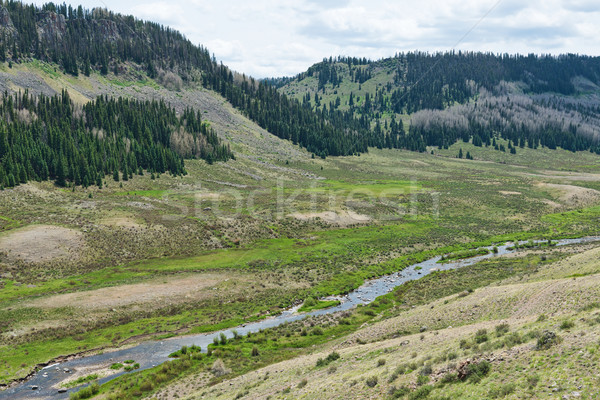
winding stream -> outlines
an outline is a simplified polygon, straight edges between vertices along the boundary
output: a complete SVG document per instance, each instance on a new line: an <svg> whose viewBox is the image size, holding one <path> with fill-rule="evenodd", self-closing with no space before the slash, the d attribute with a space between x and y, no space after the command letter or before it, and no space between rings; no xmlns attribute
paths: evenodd
<svg viewBox="0 0 600 400"><path fill-rule="evenodd" d="M57 386L74 372L88 370L92 374L95 367L105 367L113 363L131 359L138 363L141 370L150 368L169 360L168 355L184 346L198 345L204 350L213 342L213 338L223 333L229 338L233 337L233 330L242 335L310 317L348 310L358 305L364 305L373 301L379 296L386 294L406 282L418 279L438 270L449 270L471 265L483 260L511 253L515 251L510 249L513 243L498 246L498 252L462 260L440 263L441 255L410 266L399 272L368 281L356 290L339 298L341 304L337 306L302 314L296 313L297 307L285 311L277 316L244 325L231 329L211 333L171 338L161 341L148 341L132 347L79 358L46 367L33 375L29 380L0 392L0 399L67 399L70 392L81 390L81 386L60 394ZM562 246L600 241L600 236L555 241L557 246ZM101 384L129 372L115 371L115 373L99 380ZM489 246L487 250L492 250L493 246Z"/></svg>

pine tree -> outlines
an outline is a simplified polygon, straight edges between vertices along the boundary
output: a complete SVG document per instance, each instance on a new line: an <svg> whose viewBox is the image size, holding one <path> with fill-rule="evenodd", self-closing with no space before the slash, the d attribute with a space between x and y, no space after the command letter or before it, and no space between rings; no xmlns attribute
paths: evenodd
<svg viewBox="0 0 600 400"><path fill-rule="evenodd" d="M66 185L66 168L67 170L66 163L64 157L60 156L57 162L56 171L56 180L55 182L57 186L61 187L65 187Z"/></svg>

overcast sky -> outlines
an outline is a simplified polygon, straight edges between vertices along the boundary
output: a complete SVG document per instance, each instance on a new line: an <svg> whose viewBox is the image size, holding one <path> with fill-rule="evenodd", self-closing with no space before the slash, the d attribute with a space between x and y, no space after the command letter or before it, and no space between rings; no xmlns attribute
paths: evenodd
<svg viewBox="0 0 600 400"><path fill-rule="evenodd" d="M343 55L376 59L391 56L400 51L444 51L452 49L491 51L495 53L574 53L600 55L600 0L483 0L270 0L125 0L82 0L66 2L75 5L81 4L88 8L103 7L167 25L180 31L195 44L202 44L215 54L216 58L236 70L258 78L276 76L291 76L303 71L325 57ZM41 5L45 1L34 1Z"/></svg>

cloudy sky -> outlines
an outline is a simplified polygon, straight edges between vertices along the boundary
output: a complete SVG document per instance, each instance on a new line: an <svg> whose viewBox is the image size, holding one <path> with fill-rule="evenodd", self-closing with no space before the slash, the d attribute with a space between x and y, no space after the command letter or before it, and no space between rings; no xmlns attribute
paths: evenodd
<svg viewBox="0 0 600 400"><path fill-rule="evenodd" d="M81 4L88 8L102 7L168 25L182 32L194 43L204 45L220 60L234 69L259 78L274 76L290 76L306 70L312 64L332 55L346 55L376 59L393 55L400 51L443 51L454 49L517 53L576 53L600 55L600 0L368 0L148 0L82 0L66 2L75 5Z"/></svg>

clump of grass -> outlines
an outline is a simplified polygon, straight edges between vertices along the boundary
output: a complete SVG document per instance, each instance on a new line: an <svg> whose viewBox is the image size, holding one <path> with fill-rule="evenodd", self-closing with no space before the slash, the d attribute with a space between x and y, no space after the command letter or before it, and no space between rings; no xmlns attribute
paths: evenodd
<svg viewBox="0 0 600 400"><path fill-rule="evenodd" d="M217 359L213 364L211 368L211 372L217 377L220 377L228 374L232 371L226 367L224 363L221 359Z"/></svg>
<svg viewBox="0 0 600 400"><path fill-rule="evenodd" d="M526 382L527 382L527 386L531 389L535 388L538 384L540 380L540 379L539 375L531 375L527 377Z"/></svg>
<svg viewBox="0 0 600 400"><path fill-rule="evenodd" d="M80 377L76 380L66 383L62 385L61 386L65 388L71 388L76 387L81 385L95 380L98 379L98 374L91 374L91 375Z"/></svg>
<svg viewBox="0 0 600 400"><path fill-rule="evenodd" d="M573 328L575 325L573 321L569 320L566 320L561 323L560 328L562 330L567 330Z"/></svg>
<svg viewBox="0 0 600 400"><path fill-rule="evenodd" d="M491 388L488 393L488 397L493 398L503 398L511 394L515 391L516 387L517 386L513 383L507 383L503 384L498 387Z"/></svg>
<svg viewBox="0 0 600 400"><path fill-rule="evenodd" d="M375 387L378 383L378 377L376 376L370 376L372 377L367 378L365 383L366 383L367 386L373 388L371 387Z"/></svg>
<svg viewBox="0 0 600 400"><path fill-rule="evenodd" d="M87 399L92 397L99 393L100 389L100 386L96 383L95 383L91 385L78 391L79 392L72 393L69 395L69 399L72 400L76 400Z"/></svg>

